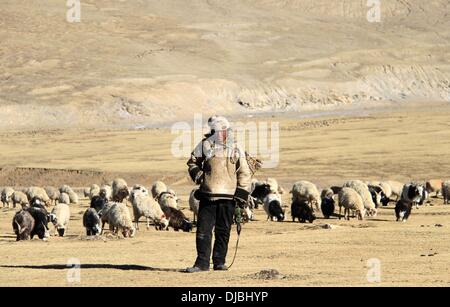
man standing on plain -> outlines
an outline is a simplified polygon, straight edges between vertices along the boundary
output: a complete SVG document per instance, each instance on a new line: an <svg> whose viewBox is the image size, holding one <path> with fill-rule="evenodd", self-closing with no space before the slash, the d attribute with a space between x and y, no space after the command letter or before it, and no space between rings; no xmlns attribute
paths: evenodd
<svg viewBox="0 0 450 307"><path fill-rule="evenodd" d="M242 205L248 202L251 179L251 172L245 154L234 141L231 127L227 119L221 116L213 116L207 121L211 131L195 148L187 164L190 176L194 182L200 186L195 196L200 200L196 236L197 258L193 267L188 268L185 272L192 273L210 270L210 265L212 238L212 233L214 228L215 241L212 254L213 268L220 271L227 270L226 258L234 212L237 204Z"/></svg>

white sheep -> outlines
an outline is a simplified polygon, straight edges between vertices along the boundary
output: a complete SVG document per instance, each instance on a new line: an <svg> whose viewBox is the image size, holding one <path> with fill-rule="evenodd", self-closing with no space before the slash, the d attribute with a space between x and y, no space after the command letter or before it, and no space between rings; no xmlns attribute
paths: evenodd
<svg viewBox="0 0 450 307"><path fill-rule="evenodd" d="M353 189L348 187L344 187L338 194L339 211L339 219L341 219L341 210L344 206L344 216L348 221L350 218L350 210L355 211L357 216L359 220L364 220L365 212L366 210L364 206L363 200L359 193Z"/></svg>
<svg viewBox="0 0 450 307"><path fill-rule="evenodd" d="M321 205L321 197L319 191L316 186L316 185L308 181L297 181L293 186L291 191L292 195L292 201L306 201L311 206L312 210L314 205L318 211Z"/></svg>
<svg viewBox="0 0 450 307"><path fill-rule="evenodd" d="M69 195L71 205L72 204L78 204L79 200L78 196L71 187L67 185L63 185L60 189L60 193L67 193L65 194Z"/></svg>
<svg viewBox="0 0 450 307"><path fill-rule="evenodd" d="M117 234L120 230L124 237L134 237L135 231L129 210L126 205L127 204L121 203L112 202L105 205L106 209L101 210L102 216L102 220L105 224L106 221L109 225L110 230Z"/></svg>
<svg viewBox="0 0 450 307"><path fill-rule="evenodd" d="M59 198L60 193L59 190L53 187L44 187L44 191L45 190L47 194L50 199L51 203L55 204L56 206L56 203Z"/></svg>
<svg viewBox="0 0 450 307"><path fill-rule="evenodd" d="M160 194L157 200L161 208L168 207L175 208L173 209L178 209L177 198L172 194L168 192L164 192Z"/></svg>
<svg viewBox="0 0 450 307"><path fill-rule="evenodd" d="M89 189L89 199L91 199L95 196L101 195L100 194L100 187L96 184L92 184L90 188Z"/></svg>
<svg viewBox="0 0 450 307"><path fill-rule="evenodd" d="M154 182L151 188L152 195L155 199L159 197L161 193L169 191L165 183L161 181L157 181L155 182Z"/></svg>
<svg viewBox="0 0 450 307"><path fill-rule="evenodd" d="M155 225L155 227L161 226L165 229L167 229L169 222L166 217L159 204L151 197L140 192L132 191L133 194L131 198L132 208L133 206L134 222L137 230L139 227L139 218L143 216L146 218L147 226L147 230L150 226L150 219Z"/></svg>
<svg viewBox="0 0 450 307"><path fill-rule="evenodd" d="M6 207L10 208L12 201L12 196L14 192L14 189L10 187L4 187L1 193L1 200L3 204L3 208L4 207L8 206Z"/></svg>
<svg viewBox="0 0 450 307"><path fill-rule="evenodd" d="M24 193L20 191L14 191L14 193L12 195L12 200L14 207L15 208L17 204L19 204L23 207L22 208L29 206L29 202L28 198L25 193Z"/></svg>
<svg viewBox="0 0 450 307"><path fill-rule="evenodd" d="M53 224L55 227L55 236L57 232L61 238L64 236L66 231L67 230L70 219L70 207L66 204L62 203L58 203L53 209L51 213L54 214L56 218L53 220Z"/></svg>
<svg viewBox="0 0 450 307"><path fill-rule="evenodd" d="M342 186L344 187L351 188L357 192L361 197L363 201L364 206L366 210L366 213L370 216L375 216L377 215L377 211L376 206L372 198L372 194L371 194L367 185L363 182L359 180L352 180L347 182Z"/></svg>
<svg viewBox="0 0 450 307"><path fill-rule="evenodd" d="M195 193L199 190L198 188L194 188L191 192L190 194L189 201L189 207L190 209L193 213L194 217L193 221L196 222L196 217L197 219L199 208L200 202L201 201L196 198L195 197Z"/></svg>
<svg viewBox="0 0 450 307"><path fill-rule="evenodd" d="M395 181L391 180L389 181L385 181L384 183L389 185L391 189L391 197L396 197L395 201L398 201L401 197L404 185L404 184L398 181Z"/></svg>
<svg viewBox="0 0 450 307"><path fill-rule="evenodd" d="M100 189L100 191L99 196L100 196L107 200L112 200L112 189L110 185L103 185Z"/></svg>
<svg viewBox="0 0 450 307"><path fill-rule="evenodd" d="M129 191L128 186L125 180L121 178L115 178L112 184L112 200L115 202L121 202L125 199L127 199L129 195Z"/></svg>
<svg viewBox="0 0 450 307"><path fill-rule="evenodd" d="M65 204L69 205L70 203L70 198L68 194L66 193L60 193L58 200L59 203L64 204Z"/></svg>
<svg viewBox="0 0 450 307"><path fill-rule="evenodd" d="M25 192L30 202L31 202L32 199L36 197L43 201L47 207L51 205L51 201L47 193L43 188L39 187L29 187Z"/></svg>
<svg viewBox="0 0 450 307"><path fill-rule="evenodd" d="M392 195L392 189L390 184L386 182L383 181L379 183L379 185L383 191L383 192L388 200Z"/></svg>
<svg viewBox="0 0 450 307"><path fill-rule="evenodd" d="M442 189L441 192L444 200L444 204L449 204L450 202L450 180L446 180L448 181L443 181L442 185Z"/></svg>
<svg viewBox="0 0 450 307"><path fill-rule="evenodd" d="M283 194L284 193L284 189L279 185L277 180L274 178L267 178L266 182L269 186L270 188L270 192L273 193Z"/></svg>

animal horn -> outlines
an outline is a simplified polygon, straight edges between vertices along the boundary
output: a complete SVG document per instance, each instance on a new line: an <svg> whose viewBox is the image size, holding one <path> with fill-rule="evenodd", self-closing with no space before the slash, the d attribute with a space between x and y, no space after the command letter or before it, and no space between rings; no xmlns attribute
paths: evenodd
<svg viewBox="0 0 450 307"><path fill-rule="evenodd" d="M17 224L19 234L23 233L22 232L20 224L16 221L15 220L16 226Z"/></svg>

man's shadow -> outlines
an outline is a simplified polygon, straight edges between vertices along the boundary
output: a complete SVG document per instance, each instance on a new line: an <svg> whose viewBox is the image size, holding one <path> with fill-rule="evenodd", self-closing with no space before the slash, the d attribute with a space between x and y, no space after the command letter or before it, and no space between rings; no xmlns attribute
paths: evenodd
<svg viewBox="0 0 450 307"><path fill-rule="evenodd" d="M181 273L186 271L186 269L164 268L151 267L147 266L128 264L80 264L79 267L81 269L112 269L128 271L146 271L169 272L179 272ZM47 265L0 265L0 268L27 269L50 270L64 270L79 266L74 265L52 264Z"/></svg>

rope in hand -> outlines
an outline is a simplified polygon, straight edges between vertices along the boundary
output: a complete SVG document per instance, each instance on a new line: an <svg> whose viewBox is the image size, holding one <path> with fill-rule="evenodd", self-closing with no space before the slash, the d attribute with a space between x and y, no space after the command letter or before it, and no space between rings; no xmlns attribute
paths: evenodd
<svg viewBox="0 0 450 307"><path fill-rule="evenodd" d="M239 244L240 236L242 228L241 224L242 222L242 217L241 215L239 206L238 205L235 211L236 213L236 220L237 238L233 259L231 263L228 267L229 270L233 265L235 261L237 254Z"/></svg>

